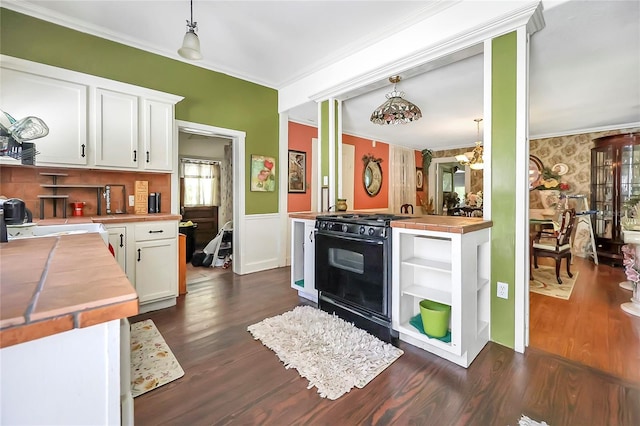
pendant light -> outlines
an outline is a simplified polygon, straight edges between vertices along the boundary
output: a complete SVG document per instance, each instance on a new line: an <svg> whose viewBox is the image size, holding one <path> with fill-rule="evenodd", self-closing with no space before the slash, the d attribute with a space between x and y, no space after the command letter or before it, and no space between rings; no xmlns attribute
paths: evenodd
<svg viewBox="0 0 640 426"><path fill-rule="evenodd" d="M483 152L482 141L480 140L479 125L482 120L481 118L474 119L477 125L477 140L475 143L475 147L472 151L459 155L455 156L456 160L462 165L467 166L474 170L482 170L484 166L483 159Z"/></svg>
<svg viewBox="0 0 640 426"><path fill-rule="evenodd" d="M178 51L179 55L185 59L196 60L202 59L202 55L200 51L200 44L199 39L196 33L197 27L197 22L193 22L193 0L190 1L191 9L191 21L187 20L187 31L184 37L182 47Z"/></svg>
<svg viewBox="0 0 640 426"><path fill-rule="evenodd" d="M400 76L393 76L388 79L393 85L393 91L386 94L387 101L378 107L372 114L370 118L371 122L382 125L389 124L403 124L415 121L422 117L421 110L414 104L402 98L405 94L396 90L396 84L401 80Z"/></svg>

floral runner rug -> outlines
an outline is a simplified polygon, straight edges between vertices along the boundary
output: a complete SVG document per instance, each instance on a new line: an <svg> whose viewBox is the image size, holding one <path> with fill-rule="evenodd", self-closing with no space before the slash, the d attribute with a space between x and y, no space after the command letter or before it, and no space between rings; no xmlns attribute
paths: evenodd
<svg viewBox="0 0 640 426"><path fill-rule="evenodd" d="M131 384L132 394L134 398L183 376L185 373L152 320L145 320L131 324Z"/></svg>
<svg viewBox="0 0 640 426"><path fill-rule="evenodd" d="M563 284L558 284L555 275L555 267L544 266L540 265L539 268L532 268L533 280L530 280L529 285L530 291L544 295L558 298L566 300L569 300L574 286L578 276L578 272L573 272L573 278L569 278L563 262L560 275Z"/></svg>
<svg viewBox="0 0 640 426"><path fill-rule="evenodd" d="M310 306L299 306L290 311L249 326L248 331L265 346L274 351L287 369L295 368L301 376L309 380L308 390L315 386L321 397L334 400L351 390L355 386L361 389L403 354L402 350L384 342L338 317Z"/></svg>

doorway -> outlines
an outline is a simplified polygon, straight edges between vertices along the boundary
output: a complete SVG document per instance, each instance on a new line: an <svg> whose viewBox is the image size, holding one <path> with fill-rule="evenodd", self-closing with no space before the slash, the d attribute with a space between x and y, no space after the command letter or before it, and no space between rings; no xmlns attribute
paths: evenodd
<svg viewBox="0 0 640 426"><path fill-rule="evenodd" d="M442 158L434 158L429 169L429 194L434 198L434 204L435 214L440 215L446 215L452 208L464 206L465 195L470 192L471 184L470 178L471 174L468 166L463 166L453 157L444 157Z"/></svg>
<svg viewBox="0 0 640 426"><path fill-rule="evenodd" d="M185 220L191 220L195 226L193 234L195 249L203 249L217 234L220 228L233 218L233 177L231 167L232 161L232 139L221 137L190 133L180 131L178 149L180 177L180 212Z"/></svg>
<svg viewBox="0 0 640 426"><path fill-rule="evenodd" d="M245 137L245 132L222 128L201 124L176 120L178 145L176 151L180 152L180 139L194 135L205 138L206 143L221 139L227 141L224 145L228 145L230 152L230 170L228 174L229 182L227 192L231 199L227 207L230 211L228 220L233 228L232 238L233 256L232 268L234 273L242 274L245 266L241 250L238 249L244 237L243 228L241 221L244 217L244 200L240 190L244 185L244 178L245 166L243 161L245 153L244 145ZM179 189L172 196L172 211L179 211L180 205ZM180 174L175 172L172 177L172 188L179 188ZM175 155L175 169L179 171L179 155ZM225 224L218 223L218 229ZM202 151L195 155L203 156ZM221 217L224 221L226 216Z"/></svg>

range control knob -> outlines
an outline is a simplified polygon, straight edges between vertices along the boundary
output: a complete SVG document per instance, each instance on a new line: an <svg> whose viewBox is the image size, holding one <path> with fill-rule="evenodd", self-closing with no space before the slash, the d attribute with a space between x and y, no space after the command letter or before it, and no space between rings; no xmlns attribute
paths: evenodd
<svg viewBox="0 0 640 426"><path fill-rule="evenodd" d="M373 236L375 233L375 229L371 227L368 230L368 234L369 236Z"/></svg>
<svg viewBox="0 0 640 426"><path fill-rule="evenodd" d="M345 234L348 230L348 225L344 224L342 226L342 232L345 232Z"/></svg>
<svg viewBox="0 0 640 426"><path fill-rule="evenodd" d="M365 228L364 226L360 226L359 229L359 234L365 234Z"/></svg>
<svg viewBox="0 0 640 426"><path fill-rule="evenodd" d="M326 222L322 222L321 224L321 228L324 229L328 228L327 227L327 223Z"/></svg>

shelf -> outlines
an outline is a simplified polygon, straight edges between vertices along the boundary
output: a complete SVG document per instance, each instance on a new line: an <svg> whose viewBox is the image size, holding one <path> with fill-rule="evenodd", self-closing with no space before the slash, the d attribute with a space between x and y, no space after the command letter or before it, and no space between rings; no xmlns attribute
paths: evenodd
<svg viewBox="0 0 640 426"><path fill-rule="evenodd" d="M426 287L419 285L412 285L402 291L402 294L422 299L427 299L446 304L451 305L452 303L451 292L444 291Z"/></svg>
<svg viewBox="0 0 640 426"><path fill-rule="evenodd" d="M64 177L68 176L68 174L62 173L56 173L42 172L38 174L42 176L60 176Z"/></svg>
<svg viewBox="0 0 640 426"><path fill-rule="evenodd" d="M415 329L408 321L400 324L398 331L419 340L444 350L451 352L454 348L452 343L447 343L435 338L431 338ZM453 341L453 335L452 338Z"/></svg>
<svg viewBox="0 0 640 426"><path fill-rule="evenodd" d="M431 260L418 257L412 257L402 261L402 264L412 266L428 269L446 272L451 273L451 263L447 262Z"/></svg>
<svg viewBox="0 0 640 426"><path fill-rule="evenodd" d="M97 185L77 184L41 184L40 186L44 188L87 188L100 189L104 187L104 185Z"/></svg>

